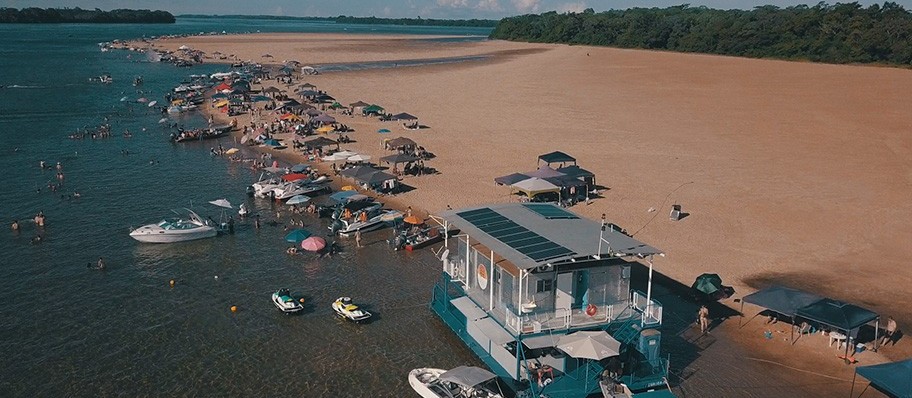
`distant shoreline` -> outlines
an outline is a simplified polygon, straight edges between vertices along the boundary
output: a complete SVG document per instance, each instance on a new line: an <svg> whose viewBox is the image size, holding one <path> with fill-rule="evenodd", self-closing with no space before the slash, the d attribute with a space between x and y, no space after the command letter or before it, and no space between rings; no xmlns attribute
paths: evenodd
<svg viewBox="0 0 912 398"><path fill-rule="evenodd" d="M32 7L20 9L10 8L0 8L0 23L39 24L71 23L90 24L112 23L119 24L137 23L148 24L173 24L177 20L171 13L159 10L153 11L149 10L117 9L109 11L93 10L85 10L78 8L49 8L45 9Z"/></svg>
<svg viewBox="0 0 912 398"><path fill-rule="evenodd" d="M303 21L314 21L329 22L351 24L377 24L411 26L467 27L494 28L500 20L470 19L433 19L411 18L386 18L345 16L331 17L322 17L308 16L304 17L286 16L256 15L241 15L233 14L225 15L183 14L176 17L181 18L224 18L247 19L272 20Z"/></svg>

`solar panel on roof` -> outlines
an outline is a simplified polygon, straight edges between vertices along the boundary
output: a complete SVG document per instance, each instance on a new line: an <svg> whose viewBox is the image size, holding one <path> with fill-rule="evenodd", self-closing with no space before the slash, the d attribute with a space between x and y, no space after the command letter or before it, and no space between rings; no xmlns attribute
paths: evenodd
<svg viewBox="0 0 912 398"><path fill-rule="evenodd" d="M554 258L575 254L575 252L549 240L534 232L512 221L489 208L473 210L455 213L460 217L499 241L538 262ZM546 218L579 218L570 213L550 205L543 205L525 204L524 206Z"/></svg>
<svg viewBox="0 0 912 398"><path fill-rule="evenodd" d="M578 219L579 217L565 210L550 204L523 204L524 207L538 214L547 219Z"/></svg>

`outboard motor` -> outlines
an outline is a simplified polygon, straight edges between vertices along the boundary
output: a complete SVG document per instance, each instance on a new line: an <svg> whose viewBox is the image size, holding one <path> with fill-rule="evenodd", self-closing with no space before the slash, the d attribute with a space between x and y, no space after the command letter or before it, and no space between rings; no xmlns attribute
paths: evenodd
<svg viewBox="0 0 912 398"><path fill-rule="evenodd" d="M249 197L253 197L255 193L255 190L253 186L251 185L246 188L246 192Z"/></svg>

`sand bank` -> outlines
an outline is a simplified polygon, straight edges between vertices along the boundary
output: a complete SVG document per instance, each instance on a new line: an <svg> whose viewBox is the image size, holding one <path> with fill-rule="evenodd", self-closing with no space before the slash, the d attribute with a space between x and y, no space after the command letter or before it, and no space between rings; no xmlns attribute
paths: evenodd
<svg viewBox="0 0 912 398"><path fill-rule="evenodd" d="M892 68L829 65L589 47L514 43L499 41L445 44L390 37L334 35L258 35L189 38L160 43L157 47L187 45L209 52L218 51L257 61L262 53L312 64L490 54L499 55L485 62L326 74L305 78L345 103L362 100L383 105L392 113L410 112L431 129L407 132L399 124L358 117L339 120L358 129L348 149L381 157L379 127L413 139L438 156L427 165L439 169L441 175L406 178L405 183L418 188L397 198L432 213L445 208L511 200L506 188L493 186L494 176L535 169L537 155L557 149L571 154L607 188L591 205L571 209L596 220L602 212L642 240L665 250L668 256L656 263L657 270L686 284L702 272L717 272L742 293L761 283L780 282L857 303L900 320L900 326L912 324L907 263L912 254L912 138L912 111L906 98L912 90L912 71ZM677 223L667 219L671 204L678 203L690 215Z"/></svg>

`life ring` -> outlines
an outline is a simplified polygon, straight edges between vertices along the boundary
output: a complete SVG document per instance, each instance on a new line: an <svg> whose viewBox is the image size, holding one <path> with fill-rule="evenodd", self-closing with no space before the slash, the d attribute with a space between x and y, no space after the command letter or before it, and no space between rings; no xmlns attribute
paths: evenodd
<svg viewBox="0 0 912 398"><path fill-rule="evenodd" d="M597 307L593 304L589 304L586 308L586 314L591 317L597 314Z"/></svg>

